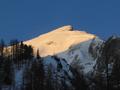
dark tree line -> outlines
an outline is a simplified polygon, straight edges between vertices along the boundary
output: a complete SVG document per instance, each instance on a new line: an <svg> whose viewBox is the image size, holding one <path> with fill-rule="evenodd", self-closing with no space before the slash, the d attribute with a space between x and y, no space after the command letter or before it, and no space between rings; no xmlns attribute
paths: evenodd
<svg viewBox="0 0 120 90"><path fill-rule="evenodd" d="M24 83L23 87L24 85L24 90L44 90L44 71L42 59L37 59L33 61L31 65L32 66L28 68L28 66L24 73L24 82L22 83Z"/></svg>
<svg viewBox="0 0 120 90"><path fill-rule="evenodd" d="M73 73L75 77L74 79L70 81L72 84L72 86L71 87L67 85L66 80L67 79L63 76L61 80L59 78L59 74L63 67L61 63L60 64L60 59L54 56L53 57L58 63L57 65L56 72L54 72L55 76L53 80L53 67L50 65L48 65L47 69L45 69L44 62L43 58L40 57L39 48L37 51L36 57L35 55L34 57L33 50L32 46L27 45L22 42L23 41L19 42L19 41L15 39L16 40L11 40L9 45L5 45L4 40L1 40L0 43L0 90L2 90L2 86L10 86L9 89L9 90L86 90L86 86L84 78L75 70L72 71L72 73ZM22 78L22 84L19 89L17 88L16 87L15 83L16 83L15 79L16 69L19 71L22 67L23 71ZM69 79L68 73L66 71L66 76L68 76L67 78ZM24 66L24 70L23 68ZM70 69L72 70L72 68ZM73 88L74 86L74 89Z"/></svg>
<svg viewBox="0 0 120 90"><path fill-rule="evenodd" d="M4 85L10 85L14 82L13 77L14 76L13 73L14 73L13 68L13 64L11 59L10 61L10 56L7 55L8 53L9 52L5 52L5 44L3 40L1 40L0 43L0 90L2 89L2 85L6 84ZM6 53L7 53L7 54L6 54Z"/></svg>
<svg viewBox="0 0 120 90"><path fill-rule="evenodd" d="M33 50L32 46L27 46L29 45L23 44L22 40L21 42L19 42L16 40L11 40L10 44L11 48L11 58L15 63L19 64L25 62L25 60L29 60L32 59L33 55Z"/></svg>
<svg viewBox="0 0 120 90"><path fill-rule="evenodd" d="M17 40L11 40L9 45L5 45L5 44L4 40L1 40L0 43L0 90L2 89L2 86L7 85L11 86L14 85L15 81L14 83L15 76L14 78L15 72L14 73L15 69L16 68L21 66L33 58L33 50L32 46L29 46L22 43L24 42L20 42ZM17 67L15 67L16 66L17 66Z"/></svg>
<svg viewBox="0 0 120 90"><path fill-rule="evenodd" d="M96 69L95 72L94 76L93 74L94 77L92 81L93 83L94 81L94 86L95 90L120 90L120 37L116 37L112 36L110 38L103 43L101 48L100 51L101 51L97 61L96 65L94 69Z"/></svg>

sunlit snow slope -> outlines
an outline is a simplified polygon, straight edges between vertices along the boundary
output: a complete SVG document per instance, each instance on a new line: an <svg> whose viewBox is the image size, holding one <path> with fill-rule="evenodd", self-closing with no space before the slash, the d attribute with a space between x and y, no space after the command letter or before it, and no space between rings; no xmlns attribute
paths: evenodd
<svg viewBox="0 0 120 90"><path fill-rule="evenodd" d="M95 35L86 33L87 32L81 31L73 30L72 26L71 26L67 25L69 26L64 26L62 27L47 33L39 36L35 38L25 42L26 44L31 45L35 48L35 52L37 48L38 50L39 48L40 54L41 56L45 56L57 54L65 51L69 49L67 48L69 48L74 45L76 45L83 42L87 41L96 37Z"/></svg>

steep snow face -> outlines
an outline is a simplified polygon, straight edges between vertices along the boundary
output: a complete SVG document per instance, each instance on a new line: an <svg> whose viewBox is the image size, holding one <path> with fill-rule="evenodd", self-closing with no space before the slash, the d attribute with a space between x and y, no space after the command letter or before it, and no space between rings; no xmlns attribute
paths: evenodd
<svg viewBox="0 0 120 90"><path fill-rule="evenodd" d="M58 54L58 57L66 59L69 64L71 64L71 66L77 69L81 72L81 71L85 74L86 74L93 70L94 65L95 67L96 61L89 49L90 49L91 46L92 50L92 53L93 51L96 55L96 59L99 55L98 51L97 49L96 51L96 46L98 50L99 48L98 46L101 45L102 41L103 42L101 39L97 38L94 39L91 39L85 42L80 43L76 45L71 46L68 50L62 53Z"/></svg>
<svg viewBox="0 0 120 90"><path fill-rule="evenodd" d="M41 35L38 37L31 40L26 41L25 44L32 45L36 53L36 49L39 49L40 53L41 56L44 57L49 55L53 55L64 52L64 51L68 50L71 46L79 44L83 42L89 41L91 39L95 38L96 36L92 34L89 34L83 31L81 31L73 30L72 26L68 26L70 25L66 26L65 26L57 29L45 34Z"/></svg>

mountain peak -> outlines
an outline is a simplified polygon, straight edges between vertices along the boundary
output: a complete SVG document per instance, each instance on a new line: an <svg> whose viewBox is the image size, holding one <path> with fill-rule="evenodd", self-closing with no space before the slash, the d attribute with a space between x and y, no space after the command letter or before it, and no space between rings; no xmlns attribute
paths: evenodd
<svg viewBox="0 0 120 90"><path fill-rule="evenodd" d="M67 26L63 26L54 30L55 31L73 31L73 27L70 25L65 25Z"/></svg>
<svg viewBox="0 0 120 90"><path fill-rule="evenodd" d="M68 26L64 26L54 30L45 34L44 34L32 39L25 42L24 43L28 45L32 45L34 49L34 50L36 54L36 50L39 49L40 53L40 55L44 57L44 56L53 55L63 52L67 50L72 46L85 42L89 41L95 38L96 38L96 36L92 34L90 34L84 31L74 30L72 26L70 25L66 25Z"/></svg>

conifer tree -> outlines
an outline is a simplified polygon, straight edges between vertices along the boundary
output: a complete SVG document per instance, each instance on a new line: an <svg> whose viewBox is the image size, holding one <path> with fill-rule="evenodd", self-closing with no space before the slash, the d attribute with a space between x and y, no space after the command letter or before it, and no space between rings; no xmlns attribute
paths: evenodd
<svg viewBox="0 0 120 90"><path fill-rule="evenodd" d="M3 39L1 39L0 44L0 57L3 57L4 50L5 44Z"/></svg>
<svg viewBox="0 0 120 90"><path fill-rule="evenodd" d="M40 59L39 49L37 49L37 59Z"/></svg>

